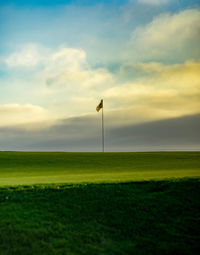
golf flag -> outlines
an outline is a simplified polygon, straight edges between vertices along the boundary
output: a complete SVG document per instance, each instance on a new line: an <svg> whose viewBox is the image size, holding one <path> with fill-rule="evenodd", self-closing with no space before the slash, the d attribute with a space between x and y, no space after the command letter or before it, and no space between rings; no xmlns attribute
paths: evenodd
<svg viewBox="0 0 200 255"><path fill-rule="evenodd" d="M102 107L103 109L103 99L102 99L96 108L96 111L99 112Z"/></svg>

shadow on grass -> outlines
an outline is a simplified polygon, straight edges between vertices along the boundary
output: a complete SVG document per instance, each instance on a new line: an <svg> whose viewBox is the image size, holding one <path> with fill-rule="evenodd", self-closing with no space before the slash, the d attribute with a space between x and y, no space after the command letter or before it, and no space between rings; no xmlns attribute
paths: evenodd
<svg viewBox="0 0 200 255"><path fill-rule="evenodd" d="M5 187L0 188L0 254L4 255L31 254L89 254L93 255L100 254L197 254L199 247L199 196L200 184L199 179L178 179L176 180L119 183L83 184L57 184Z"/></svg>

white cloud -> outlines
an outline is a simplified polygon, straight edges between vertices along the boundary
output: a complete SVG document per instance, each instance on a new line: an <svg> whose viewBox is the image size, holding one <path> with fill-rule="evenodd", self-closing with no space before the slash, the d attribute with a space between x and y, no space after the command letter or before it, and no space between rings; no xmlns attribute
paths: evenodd
<svg viewBox="0 0 200 255"><path fill-rule="evenodd" d="M143 4L158 5L165 4L169 2L169 0L138 0L138 2Z"/></svg>
<svg viewBox="0 0 200 255"><path fill-rule="evenodd" d="M46 120L50 118L48 111L42 107L36 105L28 104L23 105L17 104L2 104L4 105L0 105L0 113L1 117L0 126L5 126L22 124L27 123L32 123L44 120Z"/></svg>
<svg viewBox="0 0 200 255"><path fill-rule="evenodd" d="M112 82L112 75L104 68L99 68L95 69L91 68L87 62L86 55L85 51L81 49L78 49L62 47L58 51L54 52L49 56L49 60L44 69L43 76L46 81L47 85L58 86L75 87L75 89L84 89L89 88L100 89L105 88L105 83L108 87Z"/></svg>
<svg viewBox="0 0 200 255"><path fill-rule="evenodd" d="M95 107L101 97L105 98L106 114L113 123L121 124L128 123L136 123L148 121L156 119L175 117L190 114L198 113L200 108L199 101L200 91L199 87L200 85L199 74L200 66L199 62L187 62L181 65L164 65L157 62L122 65L119 74L112 74L105 68L93 68L88 64L85 51L81 49L62 47L57 50L53 50L45 49L44 54L40 54L41 59L29 77L31 84L31 89L28 90L20 88L20 80L18 80L18 86L15 91L20 90L20 93L25 91L23 98L31 99L32 105L0 105L0 112L2 117L0 125L11 125L36 121L51 120L57 118L64 118L86 114L95 113ZM133 74L138 72L141 73L140 77L132 79ZM48 111L41 107L35 105L41 105L41 101ZM16 77L23 80L26 74L24 72L22 77ZM122 81L121 76L126 78ZM15 88L12 86L13 92ZM35 85L35 92L33 88Z"/></svg>
<svg viewBox="0 0 200 255"><path fill-rule="evenodd" d="M199 59L200 57L199 40L200 42L200 11L197 9L191 9L189 10L185 10L175 14L170 14L168 13L162 14L154 18L153 21L145 26L139 27L134 30L131 35L131 39L128 46L128 51L126 52L125 57L132 57L143 59L158 59L162 59L166 60L169 59L173 60L194 59Z"/></svg>
<svg viewBox="0 0 200 255"><path fill-rule="evenodd" d="M8 97L14 98L15 102L22 103L30 102L35 105L43 105L51 112L53 119L54 117L61 118L90 113L95 111L95 103L91 103L92 99L98 101L101 96L102 92L110 87L115 83L113 75L105 68L93 68L87 63L86 53L83 49L73 48L62 46L55 50L50 49L35 45L33 46L34 52L38 52L39 58L31 64L27 65L25 69L21 63L22 61L15 62L15 66L8 65L6 70L11 72L11 76L9 76L9 81L2 83L9 87L9 91L6 92ZM23 59L25 50L30 47L24 44L24 49L17 53L19 59ZM15 97L11 95L11 89L16 95ZM9 55L14 56L16 52ZM17 67L17 72L13 69ZM2 87L3 94L5 92ZM84 107L82 103L84 100ZM15 122L18 122L16 118Z"/></svg>
<svg viewBox="0 0 200 255"><path fill-rule="evenodd" d="M118 120L122 123L123 118L124 122L137 123L151 120L160 119L183 116L186 115L200 113L200 78L199 74L200 66L200 62L186 62L185 64L173 65L164 65L157 63L144 63L132 66L133 71L136 69L148 73L148 76L143 76L134 81L130 81L118 86L108 89L104 95L105 101L109 104L109 108L116 112L116 117L118 112L120 116ZM129 67L127 72L131 72L131 67Z"/></svg>
<svg viewBox="0 0 200 255"><path fill-rule="evenodd" d="M59 88L59 86L66 87L72 89L85 89L87 88L101 90L106 87L111 85L113 83L113 79L112 75L109 71L104 68L92 68L88 63L86 57L86 53L83 49L71 48L63 46L56 50L52 50L47 48L31 44L33 45L25 45L18 51L14 52L7 57L3 59L3 62L6 63L8 68L16 68L20 68L21 72L26 72L27 68L31 68L33 79L38 78L43 84L47 83L46 84L55 88Z"/></svg>
<svg viewBox="0 0 200 255"><path fill-rule="evenodd" d="M42 61L42 57L39 49L36 45L30 44L29 44L22 47L15 52L11 54L3 60L7 65L9 67L22 67L20 68L29 67L33 67L40 63Z"/></svg>
<svg viewBox="0 0 200 255"><path fill-rule="evenodd" d="M69 48L65 47L61 47L60 49L51 53L48 57L48 62L47 62L45 67L47 72L51 72L56 73L58 70L62 72L67 70L70 71L80 70L82 67L86 65L86 53L81 49Z"/></svg>

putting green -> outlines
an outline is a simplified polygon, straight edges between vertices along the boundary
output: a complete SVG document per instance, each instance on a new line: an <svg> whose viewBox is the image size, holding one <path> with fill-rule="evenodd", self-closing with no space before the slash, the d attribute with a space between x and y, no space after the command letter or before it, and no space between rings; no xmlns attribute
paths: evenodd
<svg viewBox="0 0 200 255"><path fill-rule="evenodd" d="M177 178L186 178L200 177L200 167L199 152L171 152L137 153L49 153L17 152L0 152L0 185L27 185L43 183L85 183L136 181L147 180L157 180Z"/></svg>

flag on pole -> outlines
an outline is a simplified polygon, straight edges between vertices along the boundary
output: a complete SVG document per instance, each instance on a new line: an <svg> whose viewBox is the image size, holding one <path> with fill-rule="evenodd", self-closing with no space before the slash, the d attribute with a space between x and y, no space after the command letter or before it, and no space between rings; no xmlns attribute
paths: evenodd
<svg viewBox="0 0 200 255"><path fill-rule="evenodd" d="M102 107L103 109L103 98L97 106L96 109L97 112L99 112Z"/></svg>
<svg viewBox="0 0 200 255"><path fill-rule="evenodd" d="M102 152L104 152L104 121L103 106L103 100L102 98L99 104L98 104L96 108L97 112L101 111L99 110L102 109Z"/></svg>

